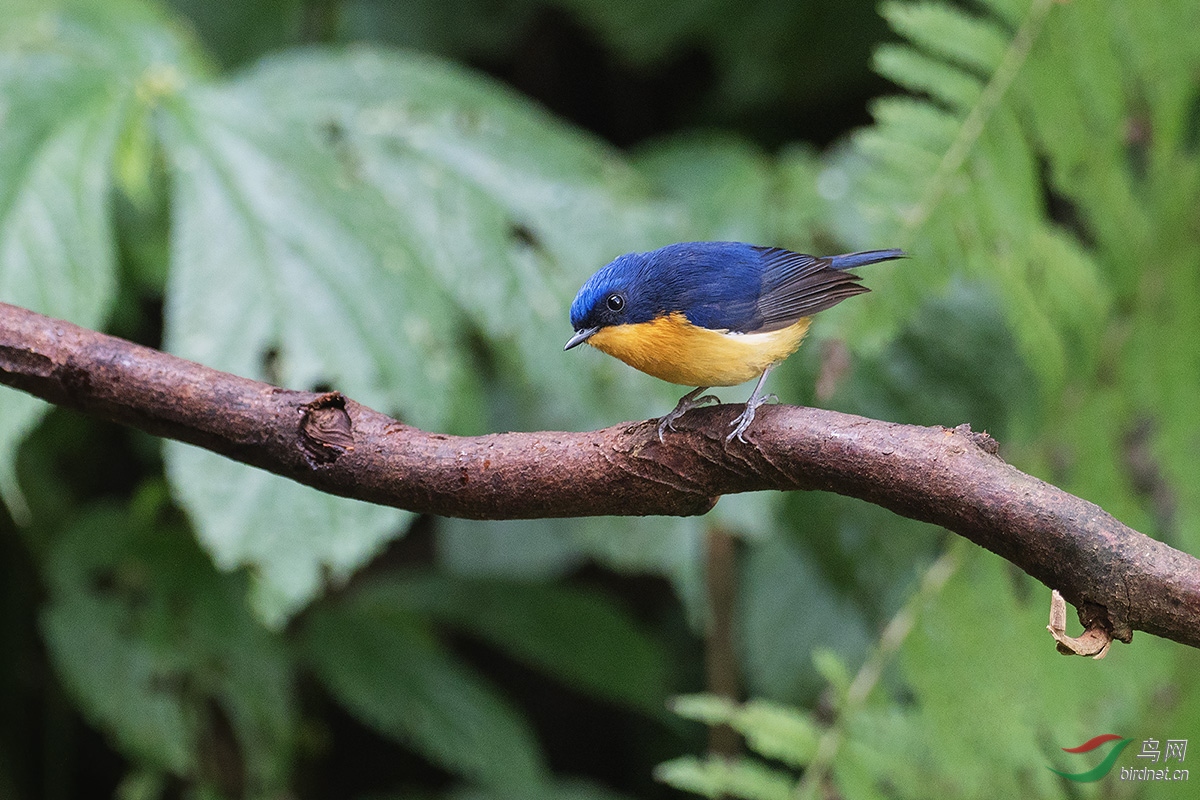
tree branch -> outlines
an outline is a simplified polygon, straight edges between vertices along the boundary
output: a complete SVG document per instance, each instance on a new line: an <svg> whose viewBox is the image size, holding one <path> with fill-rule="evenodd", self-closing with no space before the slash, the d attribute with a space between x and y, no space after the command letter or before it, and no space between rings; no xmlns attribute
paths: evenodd
<svg viewBox="0 0 1200 800"><path fill-rule="evenodd" d="M0 303L0 381L56 404L187 442L330 493L426 513L481 519L706 513L722 494L763 490L826 490L863 499L908 517L941 525L1008 559L1074 603L1087 627L1101 625L1126 642L1137 629L1200 648L1200 560L1127 528L1097 506L1023 473L999 459L995 440L964 425L954 429L893 424L815 408L764 406L750 433L754 444L724 443L727 425L740 409L723 406L692 411L681 420L680 431L659 443L653 422L628 423L593 432L510 433L463 437L421 432L335 393L318 394L287 390L224 373L152 349Z"/></svg>

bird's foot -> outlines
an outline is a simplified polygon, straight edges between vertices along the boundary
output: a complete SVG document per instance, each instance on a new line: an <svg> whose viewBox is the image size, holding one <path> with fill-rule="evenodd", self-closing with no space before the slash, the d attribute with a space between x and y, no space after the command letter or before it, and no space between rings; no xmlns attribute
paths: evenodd
<svg viewBox="0 0 1200 800"><path fill-rule="evenodd" d="M698 396L709 387L700 387L684 395L673 410L659 420L658 429L658 439L665 444L664 435L667 430L675 431L674 422L690 410L710 402L719 402L718 397L711 395Z"/></svg>
<svg viewBox="0 0 1200 800"><path fill-rule="evenodd" d="M729 424L735 429L725 438L727 443L731 441L736 437L742 443L748 443L743 435L754 420L757 408L766 403L778 401L778 397L772 393L761 397L755 395L751 397L741 415Z"/></svg>

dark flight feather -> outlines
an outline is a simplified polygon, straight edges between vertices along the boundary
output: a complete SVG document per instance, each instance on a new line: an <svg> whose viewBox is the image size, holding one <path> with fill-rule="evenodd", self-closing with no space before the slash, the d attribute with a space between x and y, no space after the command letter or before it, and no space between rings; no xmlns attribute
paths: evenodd
<svg viewBox="0 0 1200 800"><path fill-rule="evenodd" d="M755 332L768 332L790 326L799 320L827 309L852 296L868 292L868 288L860 284L861 276L844 271L848 268L900 257L902 253L894 250L874 251L830 257L816 257L780 249L780 248L754 248L759 251L764 261L760 296L757 303L757 311L761 321Z"/></svg>

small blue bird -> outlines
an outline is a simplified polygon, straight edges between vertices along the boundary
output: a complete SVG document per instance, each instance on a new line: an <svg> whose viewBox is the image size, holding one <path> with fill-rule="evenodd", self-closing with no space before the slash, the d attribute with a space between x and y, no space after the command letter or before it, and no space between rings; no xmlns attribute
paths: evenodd
<svg viewBox="0 0 1200 800"><path fill-rule="evenodd" d="M658 422L659 439L688 410L718 398L700 395L711 386L732 386L759 377L753 392L726 441L743 438L759 407L770 398L761 392L771 369L797 350L808 329L811 316L857 294L869 291L849 269L905 256L901 250L890 249L821 257L735 242L693 242L670 245L648 253L631 253L619 257L588 278L571 305L570 318L575 332L563 349L570 349L585 342L650 375L672 383L699 387L683 396L676 407Z"/></svg>

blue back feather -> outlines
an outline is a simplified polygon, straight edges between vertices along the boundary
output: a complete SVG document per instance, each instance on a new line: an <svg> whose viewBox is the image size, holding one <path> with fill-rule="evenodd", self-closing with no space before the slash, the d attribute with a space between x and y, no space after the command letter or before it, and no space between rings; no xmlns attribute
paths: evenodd
<svg viewBox="0 0 1200 800"><path fill-rule="evenodd" d="M571 322L575 330L609 325L643 323L674 312L682 312L691 323L705 328L743 332L776 330L833 305L850 296L869 290L857 283L859 278L842 270L904 256L900 250L882 250L820 258L775 248L768 248L733 242L693 242L669 245L651 252L624 254L595 273L582 287L571 306ZM609 297L620 296L620 310L609 308Z"/></svg>

